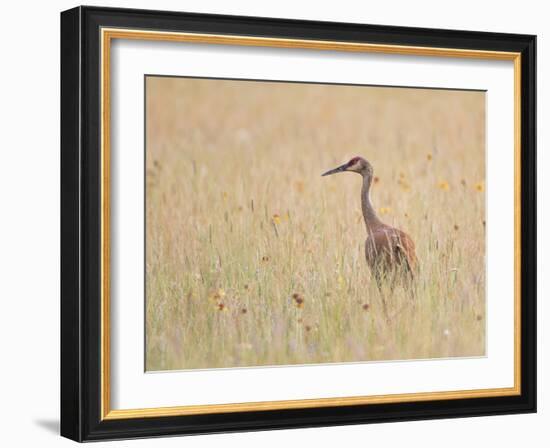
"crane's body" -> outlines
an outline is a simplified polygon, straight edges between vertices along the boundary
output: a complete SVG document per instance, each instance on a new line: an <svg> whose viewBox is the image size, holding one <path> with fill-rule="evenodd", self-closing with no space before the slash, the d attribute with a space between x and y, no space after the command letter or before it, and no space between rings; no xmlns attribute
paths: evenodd
<svg viewBox="0 0 550 448"><path fill-rule="evenodd" d="M385 279L389 280L392 286L399 279L410 281L414 278L414 272L417 266L417 260L414 243L410 236L398 229L383 223L379 218L371 202L370 193L373 176L373 168L368 161L360 157L355 157L347 163L325 173L322 176L348 171L360 174L363 180L361 192L361 206L368 236L365 245L366 261L374 276L380 289Z"/></svg>

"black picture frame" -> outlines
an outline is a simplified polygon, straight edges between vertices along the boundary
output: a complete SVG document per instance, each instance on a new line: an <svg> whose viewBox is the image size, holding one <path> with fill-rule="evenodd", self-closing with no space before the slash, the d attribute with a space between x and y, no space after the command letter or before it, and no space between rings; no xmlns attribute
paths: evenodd
<svg viewBox="0 0 550 448"><path fill-rule="evenodd" d="M536 36L527 35L291 20L93 7L77 7L61 14L61 435L79 441L291 428L536 412L536 146ZM100 221L101 208L100 161L100 31L101 27L139 29L329 41L358 42L413 46L515 52L521 53L521 355L521 395L510 396L313 408L106 420L101 420L100 299L101 286Z"/></svg>

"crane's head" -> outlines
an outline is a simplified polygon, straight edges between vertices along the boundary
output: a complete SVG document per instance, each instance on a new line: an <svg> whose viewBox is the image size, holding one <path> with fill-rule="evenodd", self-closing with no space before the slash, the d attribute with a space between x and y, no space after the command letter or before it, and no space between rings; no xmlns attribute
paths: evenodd
<svg viewBox="0 0 550 448"><path fill-rule="evenodd" d="M354 172L358 173L364 176L372 177L373 169L370 163L365 159L361 157L354 157L346 163L338 167L328 171L322 174L322 176L325 176L347 171Z"/></svg>

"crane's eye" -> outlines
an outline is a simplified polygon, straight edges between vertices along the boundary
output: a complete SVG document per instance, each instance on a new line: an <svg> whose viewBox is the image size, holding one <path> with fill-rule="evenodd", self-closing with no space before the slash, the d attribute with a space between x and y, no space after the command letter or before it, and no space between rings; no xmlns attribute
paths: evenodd
<svg viewBox="0 0 550 448"><path fill-rule="evenodd" d="M359 157L355 157L353 158L348 162L348 166L351 166L355 164L359 161Z"/></svg>

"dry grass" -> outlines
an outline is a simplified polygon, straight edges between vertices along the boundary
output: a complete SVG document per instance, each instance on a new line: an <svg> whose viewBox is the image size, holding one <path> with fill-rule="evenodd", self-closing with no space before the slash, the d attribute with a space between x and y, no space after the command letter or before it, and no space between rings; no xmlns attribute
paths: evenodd
<svg viewBox="0 0 550 448"><path fill-rule="evenodd" d="M485 100L483 92L471 92L159 78L147 78L146 300L146 368L156 370L470 356L485 354ZM379 292L372 280L364 259L365 230L360 210L360 176L349 172L321 179L320 173L360 154L372 162L377 177L372 196L383 220L406 231L415 239L421 270L414 307L403 289L395 290L387 304L394 317L388 325L382 315Z"/></svg>

